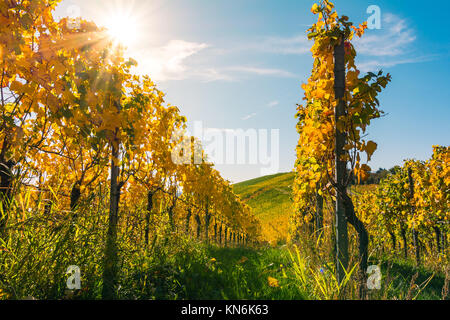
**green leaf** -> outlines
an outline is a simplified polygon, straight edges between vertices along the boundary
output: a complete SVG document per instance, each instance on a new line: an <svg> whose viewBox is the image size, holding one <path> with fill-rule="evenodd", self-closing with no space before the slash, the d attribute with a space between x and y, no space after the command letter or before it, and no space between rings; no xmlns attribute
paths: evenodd
<svg viewBox="0 0 450 320"><path fill-rule="evenodd" d="M318 35L318 33L316 32L311 32L313 33L309 33L307 36L309 40L310 40Z"/></svg>
<svg viewBox="0 0 450 320"><path fill-rule="evenodd" d="M68 118L72 118L73 116L73 114L70 109L63 109L62 108L61 113L64 116L62 117Z"/></svg>
<svg viewBox="0 0 450 320"><path fill-rule="evenodd" d="M136 66L138 65L137 61L131 58L128 58L130 59L126 62L126 66L128 67L132 66Z"/></svg>

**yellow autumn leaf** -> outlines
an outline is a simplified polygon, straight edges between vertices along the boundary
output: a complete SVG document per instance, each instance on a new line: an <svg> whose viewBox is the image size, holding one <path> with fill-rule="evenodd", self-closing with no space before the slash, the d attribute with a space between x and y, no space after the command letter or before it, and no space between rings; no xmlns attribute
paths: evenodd
<svg viewBox="0 0 450 320"><path fill-rule="evenodd" d="M368 141L365 147L366 152L368 157L368 161L370 161L371 157L377 148L377 143L376 143L372 141Z"/></svg>
<svg viewBox="0 0 450 320"><path fill-rule="evenodd" d="M237 264L241 264L247 261L249 259L245 256L241 256L243 257L237 262Z"/></svg>
<svg viewBox="0 0 450 320"><path fill-rule="evenodd" d="M315 3L312 7L311 10L311 12L315 14L319 11L319 7L318 4Z"/></svg>

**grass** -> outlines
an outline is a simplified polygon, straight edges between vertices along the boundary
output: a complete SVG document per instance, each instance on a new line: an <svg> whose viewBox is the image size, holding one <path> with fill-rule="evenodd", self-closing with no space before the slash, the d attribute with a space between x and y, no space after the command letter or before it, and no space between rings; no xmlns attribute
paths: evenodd
<svg viewBox="0 0 450 320"><path fill-rule="evenodd" d="M439 272L433 271L423 267L416 268L414 261L401 259L397 257L384 255L377 261L372 260L371 263L379 265L383 276L382 281L384 289L384 295L373 291L372 298L395 299L438 300L442 298L443 292L443 288L445 281L445 275ZM386 290L389 285L389 290Z"/></svg>
<svg viewBox="0 0 450 320"><path fill-rule="evenodd" d="M317 265L301 250L286 246L263 248L226 248L193 242L170 258L164 258L164 263L155 261L143 274L151 275L149 282L150 286L159 290L152 298L159 299L226 300L299 300L322 299L354 299L357 284L355 280L350 279L356 271L356 265L349 273L349 277L345 282L347 289L339 285L334 277L333 265L321 266ZM378 261L373 260L371 263L380 265L382 274L382 289L369 291L369 298L376 300L392 299L397 300L437 300L441 299L445 277L423 268L416 269L412 262L392 259L391 257L384 257Z"/></svg>
<svg viewBox="0 0 450 320"><path fill-rule="evenodd" d="M264 250L260 250L241 248L222 248L213 246L205 248L209 259L204 263L197 262L189 265L181 274L179 281L184 284L185 299L212 299L253 300L268 299L301 300L307 297L306 293L290 283L285 272L289 259L287 251L271 248Z"/></svg>
<svg viewBox="0 0 450 320"><path fill-rule="evenodd" d="M150 251L143 251L122 260L120 272L120 288L118 292L119 299L133 299L178 300L182 299L203 300L298 300L321 299L353 299L353 295L344 292L336 283L332 264L325 265L313 259L302 246L300 250L287 246L251 248L237 247L221 247L203 243L181 236L170 238L167 242L163 239ZM415 269L414 262L399 260L387 256L377 260L373 259L370 263L380 265L382 272L382 289L368 293L371 299L440 299L445 277L423 268ZM50 269L45 268L47 259L42 261L36 260L38 269L29 269L27 280L16 283L15 291L22 294L15 296L8 294L8 288L0 286L0 295L5 299L22 299L26 297L34 297L38 299L101 299L101 272L82 265L82 290L73 295L52 295L52 291L33 288L33 283L38 279L40 285L51 284L44 279L52 280ZM351 288L350 292L354 292L355 281L351 280L347 283Z"/></svg>

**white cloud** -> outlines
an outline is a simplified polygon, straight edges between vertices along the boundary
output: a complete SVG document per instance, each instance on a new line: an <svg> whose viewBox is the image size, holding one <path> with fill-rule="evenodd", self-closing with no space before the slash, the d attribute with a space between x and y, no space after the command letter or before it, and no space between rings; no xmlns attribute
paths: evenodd
<svg viewBox="0 0 450 320"><path fill-rule="evenodd" d="M429 56L422 56L424 57L408 58L402 59L378 60L371 60L364 62L360 63L357 65L359 70L363 72L376 71L383 67L392 67L396 65L405 64L418 63L422 62L431 61L433 57Z"/></svg>
<svg viewBox="0 0 450 320"><path fill-rule="evenodd" d="M150 75L152 79L164 81L165 80L179 80L187 78L190 70L185 61L190 57L209 47L209 45L202 43L190 42L182 40L171 40L168 44L162 47L143 50L134 55L139 64L137 70L141 73Z"/></svg>
<svg viewBox="0 0 450 320"><path fill-rule="evenodd" d="M355 38L354 41L355 48L359 55L357 66L362 72L375 71L385 67L392 67L397 65L406 64L419 63L429 61L433 59L433 55L418 55L413 45L417 38L413 29L408 25L407 21L392 13L383 13L382 29L378 30L368 30L362 38Z"/></svg>
<svg viewBox="0 0 450 320"><path fill-rule="evenodd" d="M293 78L297 76L292 73L281 69L249 66L231 66L227 67L201 66L192 67L188 63L189 58L200 53L211 46L204 43L189 42L181 40L172 40L165 46L138 51L134 56L138 63L137 71L142 74L148 74L154 81L181 80L192 78L205 82L220 81L236 81L248 75L267 76L286 78Z"/></svg>
<svg viewBox="0 0 450 320"><path fill-rule="evenodd" d="M252 118L258 114L256 113L252 113L242 118L243 121L244 119L244 121L249 119Z"/></svg>
<svg viewBox="0 0 450 320"><path fill-rule="evenodd" d="M288 71L280 69L272 68L267 68L248 66L229 66L231 67L210 68L202 69L198 69L190 74L194 77L206 82L219 81L239 81L246 78L250 76L269 76L281 78L296 78L296 75Z"/></svg>
<svg viewBox="0 0 450 320"><path fill-rule="evenodd" d="M223 81L236 81L235 77L232 76L234 75L227 74L221 70L220 70L213 68L204 68L206 69L201 69L197 70L194 74L193 72L192 75L204 82Z"/></svg>
<svg viewBox="0 0 450 320"><path fill-rule="evenodd" d="M232 73L253 74L264 76L273 76L287 78L293 78L297 77L296 75L288 71L280 69L272 68L250 67L252 66L232 66L234 67L229 67L224 69L225 73L227 71L231 71Z"/></svg>
<svg viewBox="0 0 450 320"><path fill-rule="evenodd" d="M413 29L408 26L406 21L395 15L390 13L384 13L383 18L382 29L376 30L370 30L361 38L355 38L354 43L357 53L372 56L387 57L398 56L406 53L410 48L410 46L416 39Z"/></svg>
<svg viewBox="0 0 450 320"><path fill-rule="evenodd" d="M279 105L279 101L273 101L269 103L268 106L268 107L272 107L271 108L276 106Z"/></svg>
<svg viewBox="0 0 450 320"><path fill-rule="evenodd" d="M302 35L298 35L290 37L268 37L256 43L248 45L247 48L259 51L271 53L288 54L304 54L309 52L311 47L312 43L308 41L306 35L300 34Z"/></svg>

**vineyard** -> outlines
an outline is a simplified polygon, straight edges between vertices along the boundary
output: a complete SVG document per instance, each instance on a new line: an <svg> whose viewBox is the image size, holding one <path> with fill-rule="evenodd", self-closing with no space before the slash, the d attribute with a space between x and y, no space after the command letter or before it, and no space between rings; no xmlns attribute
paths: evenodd
<svg viewBox="0 0 450 320"><path fill-rule="evenodd" d="M363 37L367 23L355 27L346 16L338 16L331 1L325 0L311 7L318 20L308 31L314 61L311 76L302 87L305 93L303 103L297 106L297 130L299 138L293 172L258 178L233 185L216 170L198 139L188 134L187 121L178 108L165 101L165 95L148 76L137 75L131 71L139 63L125 54L125 47L111 38L106 29L86 20L53 17L58 0L8 0L0 2L0 70L1 74L0 177L0 300L41 299L412 299L448 299L450 278L448 237L450 229L450 146L432 146L432 158L425 161L409 160L394 168L377 184L359 185L372 174L368 164L378 145L364 138L371 121L383 115L377 95L394 79L381 71L362 76L355 64L356 50L352 43L354 37ZM81 288L68 288L69 266L76 266L81 274ZM374 277L367 269L375 265L381 269L380 287L371 291L367 284Z"/></svg>

